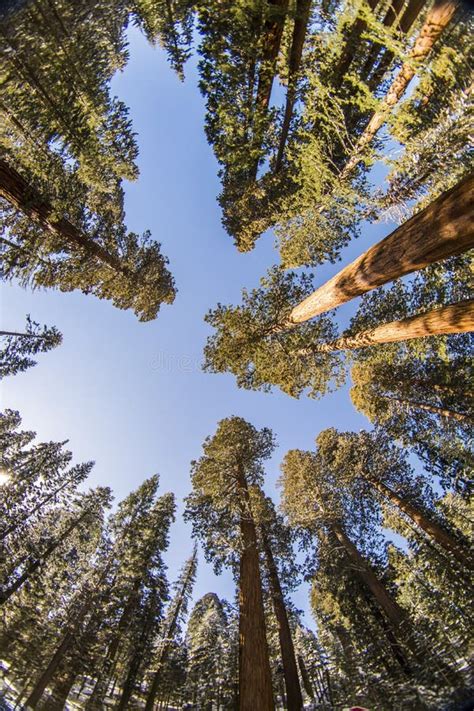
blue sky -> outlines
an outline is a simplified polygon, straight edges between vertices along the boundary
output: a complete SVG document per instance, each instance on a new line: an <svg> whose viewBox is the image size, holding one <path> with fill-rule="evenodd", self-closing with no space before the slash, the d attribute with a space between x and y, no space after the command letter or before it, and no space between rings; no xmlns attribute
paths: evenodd
<svg viewBox="0 0 474 711"><path fill-rule="evenodd" d="M238 303L242 286L254 287L270 265L278 260L271 234L261 239L252 253L239 254L222 228L216 196L220 193L216 162L203 134L204 102L198 91L194 59L188 63L183 84L169 67L162 50L149 46L137 30L130 30L130 61L124 72L114 79L113 90L130 108L134 129L138 135L140 179L126 186L126 219L128 228L138 233L148 228L162 245L179 289L175 304L165 307L153 323L140 324L132 313L117 310L110 303L77 293L67 294L51 291L31 291L3 284L1 288L1 318L4 330L19 330L28 312L36 321L56 325L64 335L63 346L39 358L38 366L3 383L1 406L20 410L24 429L36 430L39 440L68 440L76 461L96 460L89 484L111 486L118 501L147 477L157 472L161 474L161 491L174 491L179 508L167 558L172 580L192 548L189 528L181 521L182 499L190 491L189 462L200 455L203 438L215 432L217 421L232 414L242 416L258 427L269 426L275 434L279 445L267 467L266 492L277 499L275 484L284 453L291 448L312 449L315 436L325 427L358 430L369 425L352 407L347 387L318 401L308 399L294 400L278 392L267 394L238 390L232 376L206 374L199 370L208 329L202 318L217 302ZM216 577L201 556L194 598L211 590L231 600L235 592L229 573ZM388 223L365 228L361 237L342 252L343 265L390 232ZM315 283L320 284L342 267L340 263L318 268ZM298 607L308 610L306 585L293 596ZM343 327L355 308L355 302L342 307L338 316ZM305 622L313 625L309 613Z"/></svg>

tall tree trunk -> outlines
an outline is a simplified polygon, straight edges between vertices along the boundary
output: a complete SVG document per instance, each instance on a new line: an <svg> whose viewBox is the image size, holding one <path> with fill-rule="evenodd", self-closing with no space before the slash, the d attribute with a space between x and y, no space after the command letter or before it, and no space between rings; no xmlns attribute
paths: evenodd
<svg viewBox="0 0 474 711"><path fill-rule="evenodd" d="M265 22L263 30L264 38L262 54L260 58L260 68L257 87L257 93L255 102L256 110L254 114L254 124L256 115L258 124L253 136L252 143L254 148L260 153L263 140L263 128L259 125L261 117L265 116L269 106L275 73L277 59L280 47L288 6L288 0L269 0L268 5L272 14ZM259 163L259 157L257 157L250 171L250 181L256 181Z"/></svg>
<svg viewBox="0 0 474 711"><path fill-rule="evenodd" d="M249 492L243 468L239 466L237 483L242 503L240 527L243 548L240 559L239 586L239 711L273 711L274 707L269 655L266 634L258 550L255 524L251 514Z"/></svg>
<svg viewBox="0 0 474 711"><path fill-rule="evenodd" d="M13 206L38 224L44 229L72 245L95 257L115 271L130 276L129 271L123 266L118 258L104 249L65 218L57 219L53 216L54 212L51 204L11 166L0 158L0 196L7 200Z"/></svg>
<svg viewBox="0 0 474 711"><path fill-rule="evenodd" d="M426 59L432 48L452 18L458 6L457 0L436 0L428 13L425 22L415 43L408 57L408 61L404 63L388 90L379 108L373 115L357 143L354 154L345 165L340 177L344 181L361 160L361 153L372 140L386 120L388 114L401 98L410 82L415 75L417 66Z"/></svg>
<svg viewBox="0 0 474 711"><path fill-rule="evenodd" d="M0 593L0 606L9 600L12 595L38 570L60 545L85 518L91 512L85 511L79 518L72 522L58 539L48 546L45 552L28 564L25 570L16 581Z"/></svg>
<svg viewBox="0 0 474 711"><path fill-rule="evenodd" d="M298 711L303 708L303 703L300 686L293 642L283 594L281 587L277 568L264 526L260 527L260 535L268 573L274 610L277 621L287 700L288 711Z"/></svg>
<svg viewBox="0 0 474 711"><path fill-rule="evenodd" d="M106 695L109 682L109 676L114 665L122 640L122 635L130 625L132 613L135 607L137 600L138 592L140 588L141 579L136 579L132 589L124 606L114 635L108 649L99 672L91 695L85 705L85 709L101 709L104 699Z"/></svg>
<svg viewBox="0 0 474 711"><path fill-rule="evenodd" d="M266 21L263 28L264 36L264 44L261 59L261 68L258 81L256 102L258 110L266 112L269 105L275 72L275 67L281 43L282 36L288 8L288 0L269 0L268 5L271 15Z"/></svg>
<svg viewBox="0 0 474 711"><path fill-rule="evenodd" d="M448 258L465 252L474 246L474 173L461 180L456 186L441 195L428 206L416 214L382 240L370 248L291 310L286 326L290 327L311 319L390 281Z"/></svg>
<svg viewBox="0 0 474 711"><path fill-rule="evenodd" d="M59 679L54 686L51 697L44 706L44 711L63 711L65 705L76 679L77 675L73 668L69 670L65 670L65 674L63 678Z"/></svg>
<svg viewBox="0 0 474 711"><path fill-rule="evenodd" d="M304 687L306 692L310 699L314 699L314 692L308 672L302 655L298 655L298 662Z"/></svg>
<svg viewBox="0 0 474 711"><path fill-rule="evenodd" d="M427 0L410 0L400 19L399 25L399 29L402 33L407 34L415 22ZM378 65L372 75L368 83L369 89L373 92L377 87L394 59L394 55L392 51L386 49Z"/></svg>
<svg viewBox="0 0 474 711"><path fill-rule="evenodd" d="M392 0L388 7L385 15L382 21L382 25L385 27L393 27L397 22L399 14L403 7L405 0ZM375 41L370 49L368 56L361 70L361 78L365 80L370 73L384 45Z"/></svg>
<svg viewBox="0 0 474 711"><path fill-rule="evenodd" d="M387 499L403 512L416 524L424 531L437 543L467 568L472 567L472 562L471 558L463 548L461 544L437 523L426 515L426 513L410 503L407 499L399 495L392 489L381 481L363 472L362 475L381 495Z"/></svg>
<svg viewBox="0 0 474 711"><path fill-rule="evenodd" d="M297 75L300 66L307 29L311 4L311 0L296 0L296 9L292 39L290 51L288 71L288 84L286 96L285 109L275 164L274 171L275 173L280 171L282 166L284 152L287 140L296 98L297 80Z"/></svg>
<svg viewBox="0 0 474 711"><path fill-rule="evenodd" d="M348 537L340 524L332 523L331 529L352 562L357 573L372 594L375 600L390 622L396 635L401 637L404 640L406 636L406 629L404 629L404 633L400 635L401 630L406 627L407 617L405 612L392 597L373 571L366 559L361 555L356 547Z"/></svg>
<svg viewBox="0 0 474 711"><path fill-rule="evenodd" d="M11 336L24 338L28 338L41 339L45 337L42 335L31 334L18 332L2 331L0 331L0 336Z"/></svg>
<svg viewBox="0 0 474 711"><path fill-rule="evenodd" d="M353 24L337 65L334 71L334 82L336 86L340 86L354 58L361 37L367 26L366 21L360 16ZM379 0L367 0L368 7L373 11L377 7Z"/></svg>
<svg viewBox="0 0 474 711"><path fill-rule="evenodd" d="M68 651L74 642L74 638L72 633L68 631L63 638L60 644L45 670L36 683L25 703L25 708L36 708L44 692L54 676L60 664Z"/></svg>
<svg viewBox="0 0 474 711"><path fill-rule="evenodd" d="M397 397L385 395L384 398L394 400L410 408L422 410L435 414L448 419L453 419L459 422L471 422L472 418L467 414L433 405Z"/></svg>
<svg viewBox="0 0 474 711"><path fill-rule="evenodd" d="M184 578L180 596L179 597L168 627L165 631L165 639L164 644L160 647L156 664L157 668L153 676L152 683L148 692L145 707L145 711L153 711L156 697L162 673L162 668L167 658L170 649L171 643L177 628L179 618L187 588L193 575L193 566L189 565L188 575ZM197 554L195 549L193 557L194 561Z"/></svg>
<svg viewBox="0 0 474 711"><path fill-rule="evenodd" d="M333 341L319 344L297 351L300 356L318 352L331 352L341 350L352 350L377 344L396 342L436 335L447 335L474 331L474 299L446 306L415 316L381 325L372 329L360 332L352 336L342 337Z"/></svg>

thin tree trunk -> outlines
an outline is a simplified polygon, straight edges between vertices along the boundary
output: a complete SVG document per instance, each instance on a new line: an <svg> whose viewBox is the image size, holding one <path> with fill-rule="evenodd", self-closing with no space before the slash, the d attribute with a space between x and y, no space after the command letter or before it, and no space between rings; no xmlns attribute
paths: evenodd
<svg viewBox="0 0 474 711"><path fill-rule="evenodd" d="M401 98L410 82L415 75L417 66L427 57L433 46L449 23L458 6L457 0L436 0L428 13L424 24L412 50L409 54L408 59L402 66L387 92L379 108L373 115L357 143L354 155L349 159L341 173L341 180L345 179L357 165L361 159L361 153L372 140L386 120L388 114Z"/></svg>
<svg viewBox="0 0 474 711"><path fill-rule="evenodd" d="M300 687L294 647L286 609L283 592L281 587L277 568L264 526L260 527L262 547L265 558L269 579L272 599L275 615L277 621L287 700L288 711L298 711L303 708L303 701Z"/></svg>
<svg viewBox="0 0 474 711"><path fill-rule="evenodd" d="M381 24L385 27L392 27L396 22L403 7L405 0L393 0L389 5ZM370 50L367 58L361 70L361 78L366 79L373 67L381 51L383 45L375 41Z"/></svg>
<svg viewBox="0 0 474 711"><path fill-rule="evenodd" d="M157 692L162 673L162 668L169 652L170 646L178 624L178 621L187 587L193 574L193 566L190 564L188 574L184 579L180 595L169 625L165 633L166 635L164 644L161 647L158 654L158 658L156 662L157 668L153 676L152 683L148 692L145 707L145 711L153 711ZM196 549L193 557L196 558Z"/></svg>
<svg viewBox="0 0 474 711"><path fill-rule="evenodd" d="M77 520L73 522L59 538L46 549L46 551L28 565L26 569L18 579L3 591L0 594L0 606L7 602L10 598L44 563L54 552L59 546L82 521L90 512L86 510Z"/></svg>
<svg viewBox="0 0 474 711"><path fill-rule="evenodd" d="M410 0L405 10L400 19L399 26L399 30L405 34L407 34L426 3L426 0ZM369 89L373 92L379 84L388 69L394 58L393 52L387 49L386 49L380 61L368 83Z"/></svg>
<svg viewBox="0 0 474 711"><path fill-rule="evenodd" d="M298 655L298 662L304 687L306 692L310 699L314 699L314 691L311 682L303 657L300 655Z"/></svg>
<svg viewBox="0 0 474 711"><path fill-rule="evenodd" d="M272 15L265 23L264 28L265 41L261 59L262 67L260 71L257 92L256 102L258 109L264 112L268 109L273 83L275 72L275 65L280 47L288 6L288 0L269 0L268 6Z"/></svg>
<svg viewBox="0 0 474 711"><path fill-rule="evenodd" d="M264 25L264 42L260 65L255 104L257 111L257 120L268 112L275 73L276 62L281 43L288 5L288 0L269 0L268 7L277 15L268 19ZM263 131L261 127L255 132L252 142L255 148L260 151L263 139ZM250 171L250 178L253 182L257 177L259 162L259 158L257 157Z"/></svg>
<svg viewBox="0 0 474 711"><path fill-rule="evenodd" d="M379 480L363 472L362 476L381 494L402 511L437 543L467 568L472 566L471 558L463 548L461 544L439 525L418 508L410 503L407 499L400 496L395 491Z"/></svg>
<svg viewBox="0 0 474 711"><path fill-rule="evenodd" d="M384 586L379 580L368 563L348 537L340 524L332 523L331 528L336 537L343 547L349 558L352 562L357 573L371 592L378 605L383 611L393 627L394 631L397 632L406 626L407 617L405 612L395 601ZM405 633L401 636L405 638Z"/></svg>
<svg viewBox="0 0 474 711"><path fill-rule="evenodd" d="M474 173L440 196L424 209L417 213L385 238L370 248L295 307L290 313L287 326L299 324L334 308L392 280L453 256L461 254L474 246L474 222L473 215L474 193Z"/></svg>
<svg viewBox="0 0 474 711"><path fill-rule="evenodd" d="M300 66L309 18L309 14L311 5L311 0L297 0L292 40L290 51L288 71L288 84L286 96L285 110L275 164L274 173L281 171L284 152L287 140L296 98L297 78L297 74Z"/></svg>
<svg viewBox="0 0 474 711"><path fill-rule="evenodd" d="M242 503L240 526L243 548L240 559L239 586L239 711L274 711L274 706L269 656L266 634L256 530L254 521L251 514L249 492L243 468L239 466L237 483Z"/></svg>
<svg viewBox="0 0 474 711"><path fill-rule="evenodd" d="M467 414L441 407L416 401L413 401L397 397L385 395L384 398L394 400L401 403L407 407L426 411L448 419L453 419L460 422L471 422L472 418Z"/></svg>
<svg viewBox="0 0 474 711"><path fill-rule="evenodd" d="M26 338L31 338L40 339L45 337L41 335L16 332L4 331L0 331L0 336L10 336Z"/></svg>
<svg viewBox="0 0 474 711"><path fill-rule="evenodd" d="M63 638L61 643L54 654L45 670L38 680L25 703L25 707L35 708L41 699L44 692L54 676L57 669L72 645L74 640L72 633L68 631Z"/></svg>
<svg viewBox="0 0 474 711"><path fill-rule="evenodd" d="M53 218L53 206L39 194L37 190L31 185L11 166L0 158L0 196L7 200L13 206L38 224L44 229L59 237L66 242L80 248L117 272L129 276L129 272L121 263L119 259L110 253L81 231L65 218Z"/></svg>
<svg viewBox="0 0 474 711"><path fill-rule="evenodd" d="M340 86L354 58L358 45L361 36L367 27L366 21L360 17L354 22L340 57L339 62L334 72L334 82L336 86ZM377 7L379 0L368 0L367 3L370 9L373 10Z"/></svg>
<svg viewBox="0 0 474 711"><path fill-rule="evenodd" d="M372 329L360 332L353 336L342 337L333 341L319 344L296 351L300 355L308 355L314 353L323 352L327 353L340 350L352 350L377 344L396 342L436 335L447 335L474 331L474 300L450 305L429 311L419 315L381 325Z"/></svg>

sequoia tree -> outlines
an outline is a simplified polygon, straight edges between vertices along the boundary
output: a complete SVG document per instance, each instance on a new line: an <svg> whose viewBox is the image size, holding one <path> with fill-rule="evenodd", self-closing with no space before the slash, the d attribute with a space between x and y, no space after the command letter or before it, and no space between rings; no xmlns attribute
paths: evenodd
<svg viewBox="0 0 474 711"><path fill-rule="evenodd" d="M26 324L24 332L0 331L0 337L4 339L5 346L0 350L0 378L22 372L37 363L30 357L42 352L46 352L58 346L62 341L62 335L54 326L49 328L45 325L41 328L39 323L32 321L29 314L26 319Z"/></svg>
<svg viewBox="0 0 474 711"><path fill-rule="evenodd" d="M217 572L224 564L231 567L238 581L240 613L239 624L240 641L239 654L239 709L250 711L257 707L262 710L274 708L263 604L257 533L251 499L251 488L255 485L261 485L263 478L263 461L271 455L274 447L273 434L267 429L257 430L242 418L232 417L219 422L216 434L205 441L203 457L193 463L192 474L193 491L186 499L186 518L192 521L194 535L202 541L207 559L213 561Z"/></svg>

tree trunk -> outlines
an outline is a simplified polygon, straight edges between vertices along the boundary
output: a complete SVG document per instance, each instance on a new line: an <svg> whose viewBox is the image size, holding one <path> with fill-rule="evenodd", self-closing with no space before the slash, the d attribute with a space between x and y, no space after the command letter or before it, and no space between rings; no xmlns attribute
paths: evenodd
<svg viewBox="0 0 474 711"><path fill-rule="evenodd" d="M157 669L153 677L152 683L149 690L145 706L145 711L153 711L156 697L162 672L162 667L168 655L172 639L175 633L177 626L179 617L184 599L184 595L193 573L193 568L190 564L189 573L185 578L181 590L181 594L179 598L166 633L166 638L164 643L160 648L156 662ZM196 549L194 553L194 559L196 556Z"/></svg>
<svg viewBox="0 0 474 711"><path fill-rule="evenodd" d="M382 25L385 27L392 27L397 21L400 12L403 7L405 0L392 0L388 7L385 15L382 21ZM361 70L361 77L365 80L370 73L382 49L383 45L377 42L374 42L370 49L368 56Z"/></svg>
<svg viewBox="0 0 474 711"><path fill-rule="evenodd" d="M396 342L436 335L447 335L474 331L474 299L446 306L415 316L381 325L354 335L340 338L326 343L316 344L311 347L298 350L298 355L307 355L318 352L331 352L341 350L352 350L377 344Z"/></svg>
<svg viewBox="0 0 474 711"><path fill-rule="evenodd" d="M407 407L426 411L448 419L453 419L460 422L471 422L472 418L467 414L458 412L450 409L424 403L386 395L385 398L399 402Z"/></svg>
<svg viewBox="0 0 474 711"><path fill-rule="evenodd" d="M373 115L357 143L354 154L345 165L340 177L344 181L361 160L361 153L372 140L386 120L388 114L401 98L410 82L415 75L417 66L427 57L433 46L449 23L458 6L457 0L436 0L428 13L425 22L415 43L408 57L408 61L404 63L387 92L379 108Z"/></svg>
<svg viewBox="0 0 474 711"><path fill-rule="evenodd" d="M131 616L137 601L137 597L141 582L141 579L136 579L132 589L124 606L115 632L99 671L93 691L85 705L86 709L101 709L103 700L106 695L109 682L109 675L113 667L122 639L122 633L127 629L130 624Z"/></svg>
<svg viewBox="0 0 474 711"><path fill-rule="evenodd" d="M64 708L72 688L74 685L77 675L73 669L68 672L66 669L65 677L59 680L54 686L51 697L44 707L44 711L62 711Z"/></svg>
<svg viewBox="0 0 474 711"><path fill-rule="evenodd" d="M393 599L384 586L379 580L368 563L348 537L340 524L332 523L331 528L336 537L343 547L349 558L352 562L355 570L372 594L375 600L390 622L395 632L398 636L401 629L406 625L407 617L404 611ZM405 633L401 637L405 639Z"/></svg>
<svg viewBox="0 0 474 711"><path fill-rule="evenodd" d="M54 552L59 546L82 521L91 512L85 511L79 518L74 521L58 539L51 544L41 556L35 559L28 565L26 569L18 579L3 591L0 594L0 606L7 602L12 595L35 573Z"/></svg>
<svg viewBox="0 0 474 711"><path fill-rule="evenodd" d="M407 499L400 496L395 491L379 480L364 473L361 475L384 497L393 503L396 507L402 511L437 543L467 568L472 567L472 562L470 557L459 542L454 538L437 523L430 518L422 511L410 503Z"/></svg>
<svg viewBox="0 0 474 711"><path fill-rule="evenodd" d="M277 568L264 526L262 525L260 529L262 546L265 558L269 579L273 606L278 625L279 638L286 691L288 711L298 711L303 708L303 703L300 686L293 642L283 594L281 587Z"/></svg>
<svg viewBox="0 0 474 711"><path fill-rule="evenodd" d="M7 200L13 206L38 224L45 230L57 236L61 239L91 255L117 272L129 277L129 272L121 263L119 259L110 253L81 231L65 218L53 218L53 206L39 194L37 190L31 185L11 166L0 158L0 196Z"/></svg>
<svg viewBox="0 0 474 711"><path fill-rule="evenodd" d="M337 87L341 85L348 70L354 58L358 45L361 36L368 26L363 18L358 18L353 24L343 50L340 57L339 62L334 72L334 82ZM371 10L375 10L378 4L379 0L368 0L367 4Z"/></svg>
<svg viewBox="0 0 474 711"><path fill-rule="evenodd" d="M261 60L261 67L257 89L256 105L259 110L266 112L269 105L275 71L275 65L279 52L288 6L288 0L269 0L268 7L272 15L265 23L263 32L265 36Z"/></svg>
<svg viewBox="0 0 474 711"><path fill-rule="evenodd" d="M250 508L250 499L244 469L239 465L238 478L238 487L242 503L240 527L243 550L240 559L239 586L239 711L273 711L274 707L271 675L266 634L256 531Z"/></svg>
<svg viewBox="0 0 474 711"><path fill-rule="evenodd" d="M288 83L284 115L274 170L275 173L281 170L284 152L287 140L296 97L297 74L300 66L308 23L311 4L311 0L297 0L292 40L290 51L288 71Z"/></svg>
<svg viewBox="0 0 474 711"><path fill-rule="evenodd" d="M39 335L16 332L4 331L0 331L0 336L11 336L25 338L30 338L41 339L45 337L41 335Z"/></svg>
<svg viewBox="0 0 474 711"><path fill-rule="evenodd" d="M68 651L72 645L74 640L72 633L68 631L56 651L45 670L38 680L25 703L25 707L35 708L39 702L45 690L51 681L57 669Z"/></svg>
<svg viewBox="0 0 474 711"><path fill-rule="evenodd" d="M373 246L320 287L291 311L287 325L291 326L307 321L375 288L402 276L453 256L461 254L474 246L474 222L473 215L474 193L474 173L440 196L424 209L417 213L385 238Z"/></svg>
<svg viewBox="0 0 474 711"><path fill-rule="evenodd" d="M427 0L410 0L405 10L400 19L399 26L399 30L405 34L407 34L420 13ZM386 49L380 61L368 83L369 88L372 92L376 89L394 59L394 54L390 50Z"/></svg>
<svg viewBox="0 0 474 711"><path fill-rule="evenodd" d="M301 676L306 693L310 699L314 700L314 693L311 682L303 657L300 655L298 655L298 662L301 674Z"/></svg>

